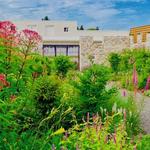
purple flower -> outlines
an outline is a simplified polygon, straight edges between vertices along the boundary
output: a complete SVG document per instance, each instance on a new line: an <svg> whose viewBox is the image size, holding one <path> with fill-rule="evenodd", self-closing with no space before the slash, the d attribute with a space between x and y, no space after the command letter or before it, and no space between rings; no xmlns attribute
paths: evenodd
<svg viewBox="0 0 150 150"><path fill-rule="evenodd" d="M125 97L126 97L126 93L127 95L126 90L123 90L122 92L122 96Z"/></svg>
<svg viewBox="0 0 150 150"><path fill-rule="evenodd" d="M150 86L149 88L150 84L150 75L147 79L146 86L145 85L145 90L149 90Z"/></svg>
<svg viewBox="0 0 150 150"><path fill-rule="evenodd" d="M138 83L138 77L136 69L136 66L134 66L133 71L133 77L132 78L133 84L135 87Z"/></svg>

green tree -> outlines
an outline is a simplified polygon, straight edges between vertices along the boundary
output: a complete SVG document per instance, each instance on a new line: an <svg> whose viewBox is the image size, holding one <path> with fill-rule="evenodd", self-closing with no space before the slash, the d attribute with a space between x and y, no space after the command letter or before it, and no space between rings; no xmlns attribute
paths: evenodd
<svg viewBox="0 0 150 150"><path fill-rule="evenodd" d="M43 18L41 19L47 21L50 20L48 16L44 16L46 17Z"/></svg>
<svg viewBox="0 0 150 150"><path fill-rule="evenodd" d="M80 30L84 30L84 28L82 24L80 27Z"/></svg>
<svg viewBox="0 0 150 150"><path fill-rule="evenodd" d="M100 107L105 108L107 108L107 103L109 99L112 95L112 89L108 90L106 90L106 86L108 79L109 81L110 74L109 69L106 67L99 65L93 65L93 66L83 71L83 73L79 75L79 82L75 85L78 90L79 88L80 94L80 104L78 109L79 115L81 112L82 116L84 113L84 116L87 112L94 113L98 112L100 111Z"/></svg>
<svg viewBox="0 0 150 150"><path fill-rule="evenodd" d="M99 27L97 25L96 30L99 30Z"/></svg>

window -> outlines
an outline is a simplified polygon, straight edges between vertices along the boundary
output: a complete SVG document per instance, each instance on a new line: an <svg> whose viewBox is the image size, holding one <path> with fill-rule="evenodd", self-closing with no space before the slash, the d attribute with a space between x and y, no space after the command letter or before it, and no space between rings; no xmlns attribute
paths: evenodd
<svg viewBox="0 0 150 150"><path fill-rule="evenodd" d="M68 56L78 56L78 52L79 46L69 46L68 49Z"/></svg>
<svg viewBox="0 0 150 150"><path fill-rule="evenodd" d="M130 44L134 44L134 36L132 35L130 35Z"/></svg>
<svg viewBox="0 0 150 150"><path fill-rule="evenodd" d="M68 26L67 28L66 26L64 29L64 32L68 32L69 30Z"/></svg>
<svg viewBox="0 0 150 150"><path fill-rule="evenodd" d="M66 52L67 50L66 46L56 46L56 54L57 56L62 55L66 56Z"/></svg>
<svg viewBox="0 0 150 150"><path fill-rule="evenodd" d="M43 51L44 55L49 56L55 56L55 47L53 46L45 46L43 49Z"/></svg>
<svg viewBox="0 0 150 150"><path fill-rule="evenodd" d="M57 56L62 55L67 56L78 57L79 53L79 45L43 45L43 51L44 55L49 56L55 56L55 55Z"/></svg>

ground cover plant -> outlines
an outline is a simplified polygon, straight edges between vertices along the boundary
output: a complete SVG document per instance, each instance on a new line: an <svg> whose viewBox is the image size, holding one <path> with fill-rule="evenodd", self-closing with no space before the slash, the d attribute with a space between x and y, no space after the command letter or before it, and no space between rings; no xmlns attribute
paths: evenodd
<svg viewBox="0 0 150 150"><path fill-rule="evenodd" d="M133 98L126 98L117 95L120 95L116 88L108 87L112 74L110 68L102 65L91 64L92 66L82 71L78 71L69 57L61 56L54 58L38 55L41 38L38 33L27 29L20 32L17 31L15 25L8 21L0 22L0 149L13 150L20 149L33 150L42 149L40 150L55 149L78 149L82 150L87 149L131 149L148 147L147 141L150 139L147 136L140 139L133 140L141 133L139 119L139 115ZM120 71L119 62L123 60L117 57L119 56L114 54L113 59L118 60L116 68L114 68L116 75ZM111 62L115 63L112 59Z"/></svg>

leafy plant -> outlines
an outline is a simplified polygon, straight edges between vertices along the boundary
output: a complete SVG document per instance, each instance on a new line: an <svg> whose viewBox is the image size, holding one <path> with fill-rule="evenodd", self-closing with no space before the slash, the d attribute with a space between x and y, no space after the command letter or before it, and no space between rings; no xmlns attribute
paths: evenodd
<svg viewBox="0 0 150 150"><path fill-rule="evenodd" d="M118 125L115 129L115 132L109 132L110 127L114 119L115 115L111 117L107 117L105 122L103 125L100 118L98 117L100 116L93 116L93 122L92 122L88 120L83 124L79 125L74 128L74 130L70 131L68 137L66 136L62 142L63 148L73 149L93 149L93 150L101 148L99 149L133 149L134 147L134 145L130 143L130 140L128 140L127 133L126 134L124 123L120 121Z"/></svg>
<svg viewBox="0 0 150 150"><path fill-rule="evenodd" d="M76 88L79 90L80 94L80 104L78 112L79 112L82 114L86 114L87 112L94 113L99 111L102 106L104 109L107 104L107 102L110 97L114 92L114 90L110 89L111 90L106 90L105 85L106 87L107 82L109 79L109 69L103 66L95 65L93 65L93 66L83 71L83 73L79 75L79 82L80 83L76 84Z"/></svg>
<svg viewBox="0 0 150 150"><path fill-rule="evenodd" d="M32 91L32 97L36 102L37 107L42 116L46 116L44 115L49 114L52 108L55 107L59 106L60 103L57 96L58 96L59 88L59 79L57 77L53 76L47 77L49 76L44 76L39 78L38 78L35 83Z"/></svg>
<svg viewBox="0 0 150 150"><path fill-rule="evenodd" d="M109 56L109 60L108 58L109 61L113 72L118 73L119 69L119 65L121 61L121 58L119 54L117 53L111 53Z"/></svg>
<svg viewBox="0 0 150 150"><path fill-rule="evenodd" d="M139 141L139 143L137 145L137 150L149 150L150 144L150 135L146 135L142 137L141 141Z"/></svg>
<svg viewBox="0 0 150 150"><path fill-rule="evenodd" d="M69 58L70 57L62 56L58 56L54 58L54 69L57 75L62 76L60 77L65 77L68 71L71 70L75 69L75 64L72 62L71 61Z"/></svg>

